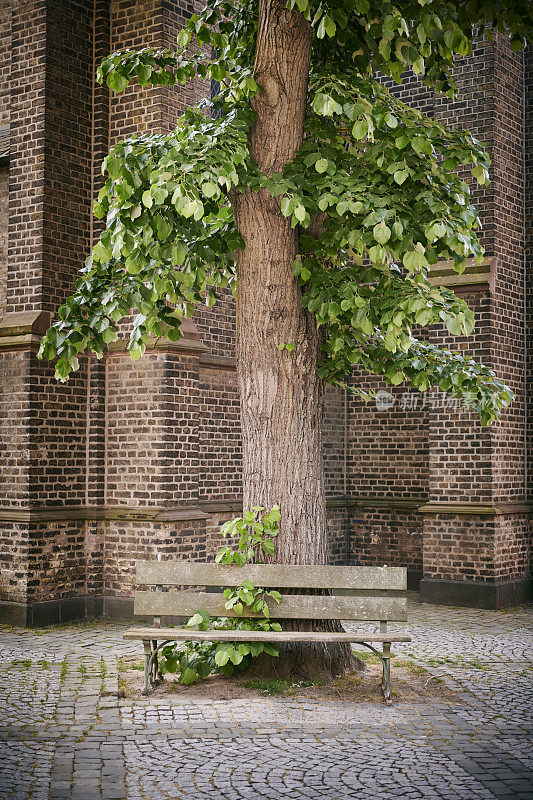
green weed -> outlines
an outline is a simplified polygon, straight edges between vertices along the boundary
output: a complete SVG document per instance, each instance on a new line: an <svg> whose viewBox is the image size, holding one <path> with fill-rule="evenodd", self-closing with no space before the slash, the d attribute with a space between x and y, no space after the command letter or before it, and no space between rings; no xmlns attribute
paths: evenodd
<svg viewBox="0 0 533 800"><path fill-rule="evenodd" d="M22 659L18 660L13 660L11 663L11 668L20 667L27 669L31 668L31 663L32 663L30 659Z"/></svg>

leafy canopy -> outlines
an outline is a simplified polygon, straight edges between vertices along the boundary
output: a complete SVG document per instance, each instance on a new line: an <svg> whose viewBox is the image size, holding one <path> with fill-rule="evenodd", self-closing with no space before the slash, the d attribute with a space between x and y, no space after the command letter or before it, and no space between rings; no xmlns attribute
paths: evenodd
<svg viewBox="0 0 533 800"><path fill-rule="evenodd" d="M496 419L511 399L511 391L483 365L415 338L412 329L443 322L452 335L470 335L474 324L473 312L452 291L434 286L428 277L431 265L447 259L458 273L464 270L469 257L479 261L484 253L476 236L479 220L467 184L458 174L468 168L480 185L488 182L489 158L481 143L466 131L453 131L401 103L374 77L377 70L399 83L409 69L437 91L455 96L452 71L456 57L469 55L474 38L499 30L511 34L511 48L520 49L533 30L531 8L518 2L405 0L393 3L380 0L287 0L310 21L314 36L303 147L282 174L262 174L249 156L248 135L254 119L253 98L260 90L252 74L259 12L256 0L210 0L201 15L193 15L178 37L176 51L153 48L112 53L101 64L97 77L115 91L123 91L134 78L142 86L169 86L196 78L216 80L220 88L211 106L217 114L206 114L207 101L187 110L169 135L138 135L117 144L103 163L106 179L94 207L95 216L106 219L106 227L86 263L74 293L59 310L59 318L41 342L40 357L57 358L56 376L64 381L78 365L77 355L88 347L99 356L118 335L119 321L136 309L128 345L132 358L139 358L154 337L180 338L182 318L193 315L196 304L213 305L227 286L235 290L234 252L243 245L233 219L231 197L237 192L266 190L279 198L281 211L299 231L299 256L291 268L302 289L302 302L324 330L323 357L319 365L320 378L342 386L356 364L396 385L404 381L422 391L437 386L456 397L470 397L484 425Z"/></svg>

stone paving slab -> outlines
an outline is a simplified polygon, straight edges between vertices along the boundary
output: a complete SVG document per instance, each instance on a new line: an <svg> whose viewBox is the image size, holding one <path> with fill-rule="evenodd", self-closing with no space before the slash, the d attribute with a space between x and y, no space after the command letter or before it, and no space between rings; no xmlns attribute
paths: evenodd
<svg viewBox="0 0 533 800"><path fill-rule="evenodd" d="M533 800L532 742L533 718L532 607L496 612L421 605L413 594L409 602L411 643L395 648L400 655L430 669L456 693L457 701L400 702L389 708L381 704L270 698L224 701L143 698L137 702L118 698L118 657L141 656L141 643L122 640L124 625L97 623L62 626L34 631L0 628L0 800L146 800L153 798L208 800L282 799L359 800L446 798L452 800Z"/></svg>

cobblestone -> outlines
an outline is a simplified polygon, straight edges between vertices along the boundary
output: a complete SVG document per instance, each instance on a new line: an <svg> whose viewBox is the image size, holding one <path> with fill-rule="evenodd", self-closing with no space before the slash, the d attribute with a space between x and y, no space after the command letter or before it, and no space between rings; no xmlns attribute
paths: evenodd
<svg viewBox="0 0 533 800"><path fill-rule="evenodd" d="M415 661L443 680L456 693L457 701L397 702L391 709L381 704L269 698L225 701L193 700L185 704L165 698L117 699L119 656L140 656L141 643L122 640L123 625L80 624L33 631L0 629L0 677L4 691L0 700L0 800L183 800L299 800L382 800L391 798L461 800L533 800L532 746L533 677L531 608L495 612L427 606L410 597L410 627L413 643L395 649L402 658Z"/></svg>

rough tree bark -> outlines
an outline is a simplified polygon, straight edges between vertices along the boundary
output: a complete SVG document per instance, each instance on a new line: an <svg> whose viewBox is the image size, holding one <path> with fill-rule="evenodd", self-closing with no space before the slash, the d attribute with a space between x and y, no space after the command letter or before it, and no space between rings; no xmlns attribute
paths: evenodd
<svg viewBox="0 0 533 800"><path fill-rule="evenodd" d="M322 446L323 386L316 373L320 344L315 319L301 306L301 293L290 268L298 252L298 233L281 214L280 201L266 192L247 191L232 198L236 223L247 247L237 255L237 371L241 402L243 446L244 510L259 505L269 508L278 503L282 514L275 558L279 563L324 564L327 560L326 516ZM312 37L311 26L297 10L287 11L284 0L261 0L254 75L262 90L253 101L257 118L250 135L251 156L263 173L281 172L302 144ZM284 673L301 675L340 674L355 665L348 644L328 649L326 645L303 648L295 645L282 651L275 667ZM281 342L294 344L294 351L278 350Z"/></svg>

